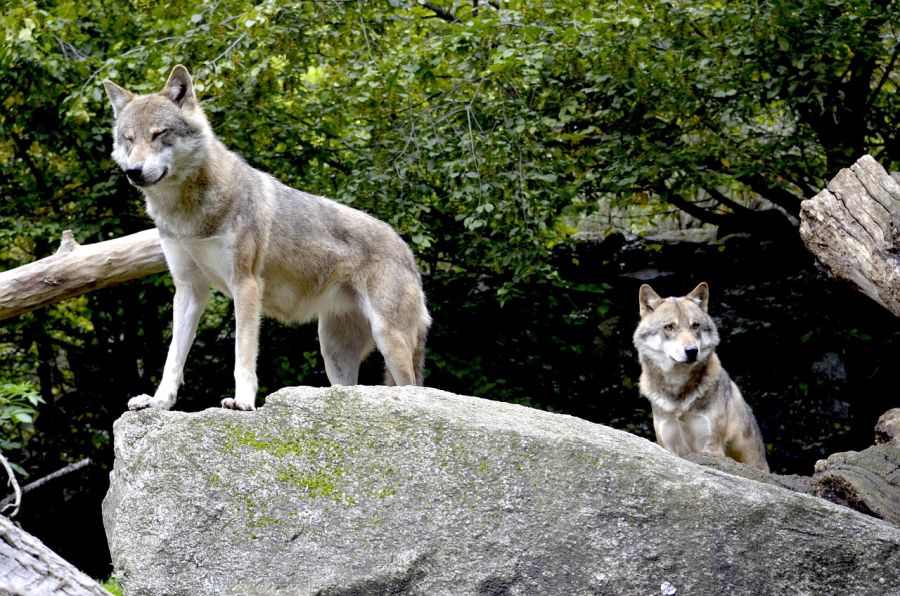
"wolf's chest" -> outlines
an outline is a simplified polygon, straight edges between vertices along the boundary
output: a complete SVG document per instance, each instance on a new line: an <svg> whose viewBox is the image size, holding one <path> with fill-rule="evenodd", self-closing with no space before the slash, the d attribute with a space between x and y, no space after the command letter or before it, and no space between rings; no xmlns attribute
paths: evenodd
<svg viewBox="0 0 900 596"><path fill-rule="evenodd" d="M169 265L175 275L194 281L207 283L231 297L234 283L235 260L236 258L235 237L232 233L203 239L166 239L163 244Z"/></svg>
<svg viewBox="0 0 900 596"><path fill-rule="evenodd" d="M712 418L702 413L687 412L680 414L672 413L654 412L653 420L656 433L663 446L681 456L706 450L708 444L712 441L714 432Z"/></svg>

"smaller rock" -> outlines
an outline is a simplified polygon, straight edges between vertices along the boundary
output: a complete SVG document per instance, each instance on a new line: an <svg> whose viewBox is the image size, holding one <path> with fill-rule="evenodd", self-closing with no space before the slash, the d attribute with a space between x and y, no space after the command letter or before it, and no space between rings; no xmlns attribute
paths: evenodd
<svg viewBox="0 0 900 596"><path fill-rule="evenodd" d="M880 416L875 427L875 441L876 445L896 441L900 434L900 408L892 408Z"/></svg>
<svg viewBox="0 0 900 596"><path fill-rule="evenodd" d="M812 364L812 371L818 378L832 382L837 381L843 382L847 380L847 374L843 363L838 355L833 352L826 352L820 360Z"/></svg>
<svg viewBox="0 0 900 596"><path fill-rule="evenodd" d="M677 588L668 582L663 582L660 587L660 592L662 596L674 596L677 592Z"/></svg>

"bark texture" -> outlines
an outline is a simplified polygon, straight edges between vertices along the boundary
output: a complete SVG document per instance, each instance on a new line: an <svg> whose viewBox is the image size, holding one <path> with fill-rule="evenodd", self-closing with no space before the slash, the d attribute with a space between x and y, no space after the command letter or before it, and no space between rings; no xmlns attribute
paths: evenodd
<svg viewBox="0 0 900 596"><path fill-rule="evenodd" d="M900 408L892 408L880 416L876 424L875 431L875 444L888 443L892 441L900 441Z"/></svg>
<svg viewBox="0 0 900 596"><path fill-rule="evenodd" d="M834 502L848 506L900 526L900 443L893 441L873 446L859 452L847 452L837 453L817 462L815 478L817 489L816 494Z"/></svg>
<svg viewBox="0 0 900 596"><path fill-rule="evenodd" d="M158 231L154 228L130 235L94 244L80 245L74 240L70 231L64 232L60 247L56 254L0 274L0 320L15 316L107 286L168 270L160 243Z"/></svg>
<svg viewBox="0 0 900 596"><path fill-rule="evenodd" d="M865 294L896 315L900 317L900 186L895 175L889 175L871 156L865 155L849 168L842 169L817 196L802 203L800 234L807 247L828 270L832 275L849 281Z"/></svg>

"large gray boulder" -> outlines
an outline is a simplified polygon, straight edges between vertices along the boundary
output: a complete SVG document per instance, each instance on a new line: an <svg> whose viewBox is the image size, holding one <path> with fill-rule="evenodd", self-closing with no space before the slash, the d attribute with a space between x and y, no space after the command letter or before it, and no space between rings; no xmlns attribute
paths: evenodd
<svg viewBox="0 0 900 596"><path fill-rule="evenodd" d="M124 414L114 425L116 462L102 511L115 571L127 594L169 595L226 594L715 594L900 594L900 528L820 499L713 470L676 457L643 438L567 416L423 388L337 387L327 389L289 388L270 396L262 409L252 413L213 409L197 413L145 411Z"/></svg>

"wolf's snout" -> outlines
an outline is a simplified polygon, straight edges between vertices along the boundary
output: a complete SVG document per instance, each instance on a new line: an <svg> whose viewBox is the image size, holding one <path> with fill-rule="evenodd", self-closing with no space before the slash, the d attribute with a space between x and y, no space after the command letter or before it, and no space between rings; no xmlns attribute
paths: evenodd
<svg viewBox="0 0 900 596"><path fill-rule="evenodd" d="M684 351L685 352L686 360L689 362L696 362L698 356L699 350L697 347L694 346L690 347L686 347Z"/></svg>
<svg viewBox="0 0 900 596"><path fill-rule="evenodd" d="M128 178L134 182L141 182L143 179L143 166L139 164L140 165L130 165L126 168L125 172Z"/></svg>

